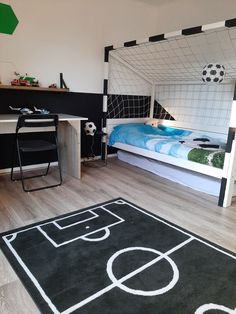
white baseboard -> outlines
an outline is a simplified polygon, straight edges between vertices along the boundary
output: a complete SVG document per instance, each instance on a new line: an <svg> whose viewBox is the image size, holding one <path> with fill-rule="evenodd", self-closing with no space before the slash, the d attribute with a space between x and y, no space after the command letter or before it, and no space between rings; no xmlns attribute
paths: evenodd
<svg viewBox="0 0 236 314"><path fill-rule="evenodd" d="M39 169L47 167L47 163L42 163L44 164L38 164L34 165L24 166L24 171L36 170ZM0 169L0 175L9 174L11 172L11 168L7 168L3 169ZM108 158L112 158L117 156L117 154L110 154L106 157ZM19 172L21 168L17 167L15 169L14 167L14 172ZM101 156L98 156L94 157L94 160L98 160L102 157ZM51 162L51 166L57 166L57 162L53 162L52 164ZM89 159L87 158L82 158L81 161L89 161Z"/></svg>
<svg viewBox="0 0 236 314"><path fill-rule="evenodd" d="M92 158L89 158L85 157L81 158L81 162L84 162L94 160L100 160L101 158L101 156L96 156ZM112 158L117 156L117 153L113 153L115 154L109 154L108 153L107 158Z"/></svg>
<svg viewBox="0 0 236 314"><path fill-rule="evenodd" d="M48 164L46 163L42 163L44 164L40 164L24 166L24 171L36 170L37 169L46 168ZM4 169L0 169L0 175L9 174L11 172L11 168L8 168ZM15 167L14 170L14 172L19 172L20 170L20 168L19 167ZM53 162L52 161L51 166L56 166L57 164L57 162Z"/></svg>

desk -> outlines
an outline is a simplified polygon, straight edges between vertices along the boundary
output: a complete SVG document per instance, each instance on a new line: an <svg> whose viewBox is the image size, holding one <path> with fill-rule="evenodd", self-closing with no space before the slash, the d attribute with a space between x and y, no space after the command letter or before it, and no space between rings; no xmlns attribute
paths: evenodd
<svg viewBox="0 0 236 314"><path fill-rule="evenodd" d="M79 179L81 176L81 145L80 141L81 133L81 121L87 120L87 118L76 116L64 114L58 114L59 118L58 133L58 138L60 155L62 167L62 170L66 173L74 177ZM18 120L19 115L15 114L0 114L0 134L8 134L15 133L16 124ZM35 128L31 132L37 132L50 131L49 129L45 130L42 128ZM29 131L26 127L22 132L29 132Z"/></svg>

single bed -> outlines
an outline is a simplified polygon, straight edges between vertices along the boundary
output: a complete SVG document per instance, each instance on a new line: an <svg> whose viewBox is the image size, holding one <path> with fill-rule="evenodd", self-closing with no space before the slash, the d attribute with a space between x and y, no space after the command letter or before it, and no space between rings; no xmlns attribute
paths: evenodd
<svg viewBox="0 0 236 314"><path fill-rule="evenodd" d="M132 124L121 124L115 127L109 137L109 145L113 146L119 143L130 145L139 148L158 153L199 163L217 168L223 169L226 143L223 140L211 137L205 133L170 127L165 126L160 124L158 127L152 127L151 125L147 125L143 123L134 123Z"/></svg>
<svg viewBox="0 0 236 314"><path fill-rule="evenodd" d="M120 149L117 154L118 158L123 161L151 172L163 177L194 189L211 195L218 196L220 191L220 186L221 182L220 177L222 172L224 161L226 144L224 139L210 136L206 133L159 125L157 129L144 123L123 123L113 127L109 137L109 145ZM190 160L189 169L186 169L186 162L184 169L176 166L180 163L185 162ZM171 163L166 163L167 157L171 157ZM194 167L198 167L198 171L192 171ZM165 162L159 160L164 157ZM173 157L177 165L174 166ZM212 175L205 175L210 172ZM138 154L135 152L138 150Z"/></svg>
<svg viewBox="0 0 236 314"><path fill-rule="evenodd" d="M108 141L108 145L118 149L117 155L120 160L141 168L178 183L196 190L202 192L218 197L218 202L221 190L222 182L222 178L229 176L231 179L231 186L230 195L227 201L227 206L229 206L232 198L235 194L234 176L232 177L235 160L235 143L232 147L231 154L227 153L227 135L197 130L193 130L167 126L165 125L166 121L161 121L158 128L154 128L149 125L145 125L147 118L139 119L107 119Z"/></svg>

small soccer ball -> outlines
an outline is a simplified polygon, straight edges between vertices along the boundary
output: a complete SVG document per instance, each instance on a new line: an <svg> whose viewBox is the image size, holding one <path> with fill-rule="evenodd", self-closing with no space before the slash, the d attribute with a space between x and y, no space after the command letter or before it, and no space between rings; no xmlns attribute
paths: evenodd
<svg viewBox="0 0 236 314"><path fill-rule="evenodd" d="M220 83L223 81L225 74L225 67L222 65L215 63L211 63L206 65L205 65L204 69L203 67L202 78L203 82L210 83Z"/></svg>
<svg viewBox="0 0 236 314"><path fill-rule="evenodd" d="M95 124L93 123L95 122L86 122L85 125L84 130L86 134L87 135L94 136L95 133L97 129Z"/></svg>

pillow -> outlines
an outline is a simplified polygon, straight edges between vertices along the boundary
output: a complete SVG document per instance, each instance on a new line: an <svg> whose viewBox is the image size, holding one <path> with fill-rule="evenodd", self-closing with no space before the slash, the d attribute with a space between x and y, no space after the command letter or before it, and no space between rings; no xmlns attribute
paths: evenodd
<svg viewBox="0 0 236 314"><path fill-rule="evenodd" d="M153 127L156 127L157 129L159 121L158 119L150 119L146 121L145 124L145 125L149 125Z"/></svg>

